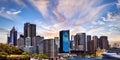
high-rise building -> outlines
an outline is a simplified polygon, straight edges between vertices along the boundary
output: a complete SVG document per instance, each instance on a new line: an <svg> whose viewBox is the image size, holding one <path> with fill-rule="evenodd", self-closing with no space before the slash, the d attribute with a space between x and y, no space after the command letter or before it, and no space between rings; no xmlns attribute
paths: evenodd
<svg viewBox="0 0 120 60"><path fill-rule="evenodd" d="M11 43L10 42L10 34L7 34L7 44Z"/></svg>
<svg viewBox="0 0 120 60"><path fill-rule="evenodd" d="M59 51L60 46L59 43L60 45L60 41L59 37L54 37L55 43L57 45L56 49L57 47L57 54Z"/></svg>
<svg viewBox="0 0 120 60"><path fill-rule="evenodd" d="M56 46L58 45L55 45L55 43L54 39L45 39L44 42L44 46L43 44L44 49L43 50L44 54L46 54L49 58L53 58L58 55L56 54L57 52Z"/></svg>
<svg viewBox="0 0 120 60"><path fill-rule="evenodd" d="M99 40L100 48L103 49L108 49L109 47L108 37L106 36L101 36Z"/></svg>
<svg viewBox="0 0 120 60"><path fill-rule="evenodd" d="M31 46L31 38L30 37L26 37L25 40L25 46Z"/></svg>
<svg viewBox="0 0 120 60"><path fill-rule="evenodd" d="M75 50L75 43L74 39L75 35L71 35L70 47L72 50Z"/></svg>
<svg viewBox="0 0 120 60"><path fill-rule="evenodd" d="M44 37L40 36L35 36L37 37L33 37L33 47L36 47L36 51L34 52L39 53L43 53L43 43Z"/></svg>
<svg viewBox="0 0 120 60"><path fill-rule="evenodd" d="M75 35L74 39L75 45L75 50L78 50L78 48L80 44L80 36L79 35Z"/></svg>
<svg viewBox="0 0 120 60"><path fill-rule="evenodd" d="M93 36L93 51L95 52L97 50L98 46L98 37L97 36Z"/></svg>
<svg viewBox="0 0 120 60"><path fill-rule="evenodd" d="M59 46L60 41L59 37L54 37L55 43L56 44L58 48L60 48L60 44Z"/></svg>
<svg viewBox="0 0 120 60"><path fill-rule="evenodd" d="M23 34L22 36L21 34L19 39L18 37L17 46L22 49L23 49L24 45L25 47L25 42Z"/></svg>
<svg viewBox="0 0 120 60"><path fill-rule="evenodd" d="M15 27L13 27L10 32L10 38L9 36L8 44L11 44L15 46L17 45L17 30L16 32Z"/></svg>
<svg viewBox="0 0 120 60"><path fill-rule="evenodd" d="M33 52L33 47L31 45L31 38L30 37L26 37L25 40L25 46L24 51L33 53L32 50Z"/></svg>
<svg viewBox="0 0 120 60"><path fill-rule="evenodd" d="M70 36L69 31L70 30L64 30L60 31L59 35L60 33L59 37L60 35L60 53L69 53L70 45L70 39L69 34Z"/></svg>
<svg viewBox="0 0 120 60"><path fill-rule="evenodd" d="M36 35L36 25L35 24L25 23L24 26L24 34L25 38L28 37L32 38L31 39L31 44L33 47L33 37L37 36Z"/></svg>
<svg viewBox="0 0 120 60"><path fill-rule="evenodd" d="M40 41L44 39L44 37L40 36L36 36L34 37L33 38L33 42L32 40L33 46L38 46Z"/></svg>
<svg viewBox="0 0 120 60"><path fill-rule="evenodd" d="M95 46L94 42L96 41L92 40L90 42L90 53L95 53L96 49L95 51L94 44Z"/></svg>
<svg viewBox="0 0 120 60"><path fill-rule="evenodd" d="M87 51L87 45L86 34L84 33L77 33L75 36L75 48L76 50Z"/></svg>
<svg viewBox="0 0 120 60"><path fill-rule="evenodd" d="M38 49L38 52L36 53L43 54L44 53L43 49L44 51L44 40L40 40L39 43L38 47L37 45Z"/></svg>
<svg viewBox="0 0 120 60"><path fill-rule="evenodd" d="M91 48L92 45L91 44L91 35L87 35L87 49L89 53L92 49Z"/></svg>

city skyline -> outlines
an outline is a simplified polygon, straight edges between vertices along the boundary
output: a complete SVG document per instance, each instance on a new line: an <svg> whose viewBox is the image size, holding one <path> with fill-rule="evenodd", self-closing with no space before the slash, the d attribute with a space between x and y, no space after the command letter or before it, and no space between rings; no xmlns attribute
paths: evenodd
<svg viewBox="0 0 120 60"><path fill-rule="evenodd" d="M13 26L15 26L15 27L19 33L20 34L24 32L24 23L29 22L33 24L36 24L36 27L37 35L41 35L47 38L53 38L59 36L59 31L62 30L70 30L71 35L75 35L77 33L84 32L88 34L86 35L95 35L99 36L104 35L109 37L108 41L120 41L120 27L119 29L120 23L119 25L120 19L120 4L118 4L118 1L120 1L120 0L91 0L92 1L86 0L48 0L1 0L0 3L0 21L1 19L0 26L0 42L6 42L7 40L7 35Z"/></svg>

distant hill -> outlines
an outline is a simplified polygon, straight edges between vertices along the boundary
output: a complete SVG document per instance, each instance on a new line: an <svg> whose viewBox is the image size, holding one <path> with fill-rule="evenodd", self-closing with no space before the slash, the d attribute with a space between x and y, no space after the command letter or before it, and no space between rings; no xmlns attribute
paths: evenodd
<svg viewBox="0 0 120 60"><path fill-rule="evenodd" d="M18 55L23 53L24 51L12 45L0 43L0 55L6 54L10 55L11 54L17 54Z"/></svg>

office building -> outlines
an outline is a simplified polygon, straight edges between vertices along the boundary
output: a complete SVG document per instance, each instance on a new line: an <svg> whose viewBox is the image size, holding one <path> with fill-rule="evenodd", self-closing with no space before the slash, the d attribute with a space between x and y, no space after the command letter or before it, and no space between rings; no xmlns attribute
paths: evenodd
<svg viewBox="0 0 120 60"><path fill-rule="evenodd" d="M87 35L87 49L89 53L92 49L91 48L91 35Z"/></svg>
<svg viewBox="0 0 120 60"><path fill-rule="evenodd" d="M75 35L71 35L70 47L70 49L75 50L75 43L74 39Z"/></svg>
<svg viewBox="0 0 120 60"><path fill-rule="evenodd" d="M10 42L10 34L7 34L7 44L11 43Z"/></svg>
<svg viewBox="0 0 120 60"><path fill-rule="evenodd" d="M75 45L75 50L78 50L79 49L80 41L80 35L76 34L78 35L75 35L74 39ZM83 49L82 48L82 50L83 50Z"/></svg>
<svg viewBox="0 0 120 60"><path fill-rule="evenodd" d="M40 40L42 41L39 41L39 45L37 46L38 50L37 48L37 53L42 54L45 52L42 50L46 49L44 47L44 40Z"/></svg>
<svg viewBox="0 0 120 60"><path fill-rule="evenodd" d="M33 37L37 36L36 35L36 25L35 24L25 23L24 26L24 34L25 38L28 37L32 38L31 39L31 46L33 46Z"/></svg>
<svg viewBox="0 0 120 60"><path fill-rule="evenodd" d="M19 35L21 36L19 37L17 42L17 46L22 49L24 48L25 44L24 36L23 35Z"/></svg>
<svg viewBox="0 0 120 60"><path fill-rule="evenodd" d="M106 36L101 36L99 40L100 42L99 41L100 45L100 48L103 49L108 49L109 47L108 37Z"/></svg>
<svg viewBox="0 0 120 60"><path fill-rule="evenodd" d="M98 47L98 37L97 36L93 36L93 45L94 43L93 48L94 46L93 51L96 51Z"/></svg>
<svg viewBox="0 0 120 60"><path fill-rule="evenodd" d="M17 45L17 32L15 28L16 27L13 27L10 32L10 37L8 37L8 44L11 44L15 46Z"/></svg>
<svg viewBox="0 0 120 60"><path fill-rule="evenodd" d="M70 39L69 34L70 36L69 31L70 30L62 30L62 32L61 30L59 34L60 38L60 53L69 53L70 45Z"/></svg>
<svg viewBox="0 0 120 60"><path fill-rule="evenodd" d="M25 40L25 46L31 46L31 38L30 37L26 37Z"/></svg>
<svg viewBox="0 0 120 60"><path fill-rule="evenodd" d="M95 53L96 51L94 44L95 45L94 43L96 42L93 40L91 40L90 43L90 53Z"/></svg>
<svg viewBox="0 0 120 60"><path fill-rule="evenodd" d="M57 52L57 48L56 50L57 45L55 45L55 43L54 39L45 39L44 42L44 46L43 44L44 49L43 50L44 54L46 54L49 58L53 58L58 55L56 54Z"/></svg>
<svg viewBox="0 0 120 60"><path fill-rule="evenodd" d="M57 47L56 46L57 50L57 54L59 52L60 44L59 46L60 42L60 41L59 37L54 37L55 43Z"/></svg>
<svg viewBox="0 0 120 60"><path fill-rule="evenodd" d="M32 46L31 45L31 38L30 37L26 37L25 40L25 44L24 51L32 53L36 53L36 47Z"/></svg>
<svg viewBox="0 0 120 60"><path fill-rule="evenodd" d="M39 53L43 53L43 43L44 37L40 36L35 36L37 37L33 37L33 47L36 47L36 51L34 52Z"/></svg>
<svg viewBox="0 0 120 60"><path fill-rule="evenodd" d="M75 49L78 50L83 51L87 51L87 45L86 34L84 33L77 33L75 36Z"/></svg>

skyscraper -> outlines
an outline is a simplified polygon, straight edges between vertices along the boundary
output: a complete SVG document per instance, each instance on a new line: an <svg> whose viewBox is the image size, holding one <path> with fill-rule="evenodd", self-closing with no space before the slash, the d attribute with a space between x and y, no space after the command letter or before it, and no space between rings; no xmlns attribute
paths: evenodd
<svg viewBox="0 0 120 60"><path fill-rule="evenodd" d="M91 49L92 51L91 46L92 46L91 43L91 35L87 35L87 49L90 53Z"/></svg>
<svg viewBox="0 0 120 60"><path fill-rule="evenodd" d="M15 46L17 45L17 30L16 32L15 27L13 27L10 32L10 37L8 41L8 44L11 44Z"/></svg>
<svg viewBox="0 0 120 60"><path fill-rule="evenodd" d="M31 39L32 38L29 37L25 38L25 46L31 46Z"/></svg>
<svg viewBox="0 0 120 60"><path fill-rule="evenodd" d="M42 53L43 51L43 43L44 37L40 36L35 36L37 37L33 37L33 42L32 42L34 47L37 47L35 49L37 50L34 52L38 53Z"/></svg>
<svg viewBox="0 0 120 60"><path fill-rule="evenodd" d="M35 36L37 37L33 37L33 41L31 42L33 42L33 46L38 46L40 43L40 41L44 40L44 37L40 36Z"/></svg>
<svg viewBox="0 0 120 60"><path fill-rule="evenodd" d="M84 33L77 33L75 36L75 48L76 50L87 51L87 45L86 34Z"/></svg>
<svg viewBox="0 0 120 60"><path fill-rule="evenodd" d="M39 51L36 51L40 54L44 54L43 53L44 46L43 48L44 42L44 37L40 36L36 36L38 37L35 39L39 40L37 41L37 45L38 49L37 50Z"/></svg>
<svg viewBox="0 0 120 60"><path fill-rule="evenodd" d="M36 25L35 24L25 23L24 26L24 34L25 38L28 37L32 38L31 39L31 44L33 47L33 42L32 44L33 40L33 37L37 36L36 35Z"/></svg>
<svg viewBox="0 0 120 60"><path fill-rule="evenodd" d="M60 40L59 37L54 37L55 43L57 45L56 49L57 47L57 52L59 52L60 45L58 44L60 44Z"/></svg>
<svg viewBox="0 0 120 60"><path fill-rule="evenodd" d="M80 36L80 44L84 45L83 46L84 51L87 51L87 45L86 34L85 33L81 33Z"/></svg>
<svg viewBox="0 0 120 60"><path fill-rule="evenodd" d="M99 40L100 48L103 49L108 49L109 47L108 37L106 36L101 36Z"/></svg>
<svg viewBox="0 0 120 60"><path fill-rule="evenodd" d="M56 46L58 45L55 45L55 43L54 39L45 39L44 42L44 46L43 44L44 50L43 48L44 55L45 53L48 57L53 58L56 56L58 55L56 55L57 51Z"/></svg>
<svg viewBox="0 0 120 60"><path fill-rule="evenodd" d="M17 46L22 49L25 45L25 42L23 34L22 36L21 34L19 39L18 37Z"/></svg>
<svg viewBox="0 0 120 60"><path fill-rule="evenodd" d="M76 34L74 38L75 44L75 50L78 50L79 49L80 41L80 35ZM83 49L82 48L82 50L83 50Z"/></svg>
<svg viewBox="0 0 120 60"><path fill-rule="evenodd" d="M70 47L72 50L75 50L75 40L74 39L75 35L71 35Z"/></svg>
<svg viewBox="0 0 120 60"><path fill-rule="evenodd" d="M97 50L98 46L98 37L97 36L93 36L93 51L95 52Z"/></svg>
<svg viewBox="0 0 120 60"><path fill-rule="evenodd" d="M60 33L59 37L60 35L60 53L68 53L70 48L70 39L69 34L70 36L69 31L70 30L62 30L64 31L60 31L59 35Z"/></svg>
<svg viewBox="0 0 120 60"><path fill-rule="evenodd" d="M10 34L7 34L7 44L11 43L10 42Z"/></svg>
<svg viewBox="0 0 120 60"><path fill-rule="evenodd" d="M24 51L28 52L32 52L31 39L30 37L26 37L25 40L25 46Z"/></svg>

